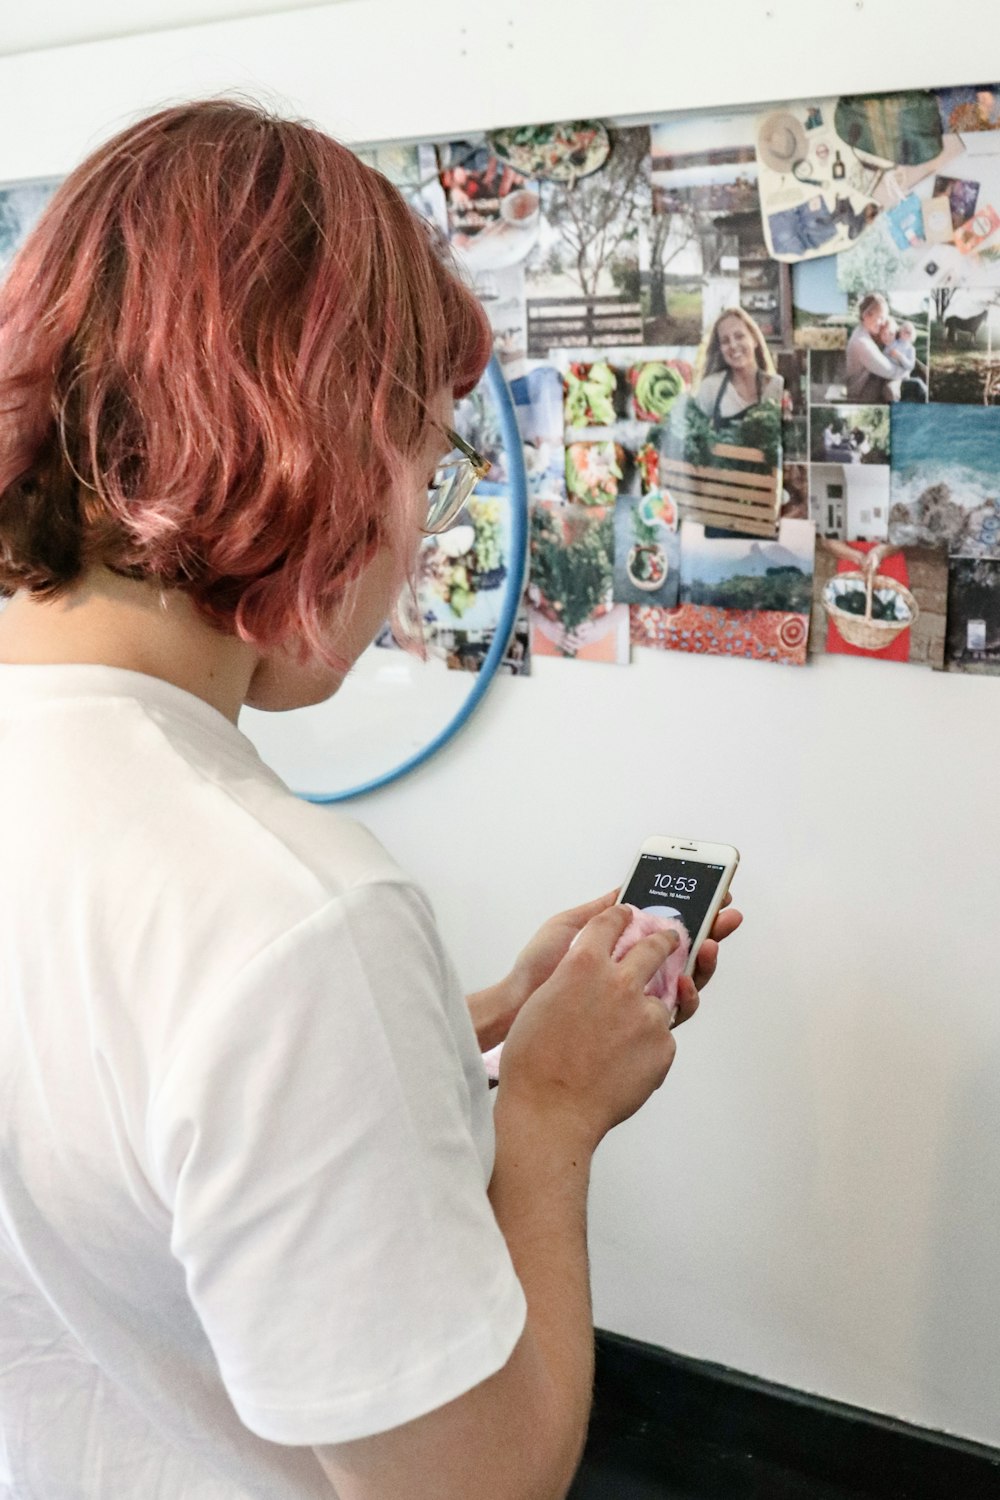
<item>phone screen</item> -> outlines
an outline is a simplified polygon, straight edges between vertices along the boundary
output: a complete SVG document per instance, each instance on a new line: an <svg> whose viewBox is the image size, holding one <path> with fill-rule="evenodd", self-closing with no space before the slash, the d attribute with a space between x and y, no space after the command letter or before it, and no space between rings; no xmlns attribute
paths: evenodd
<svg viewBox="0 0 1000 1500"><path fill-rule="evenodd" d="M725 873L725 865L645 853L640 858L621 900L623 904L629 904L644 910L654 910L665 916L679 918L687 929L692 945L696 942L702 924Z"/></svg>

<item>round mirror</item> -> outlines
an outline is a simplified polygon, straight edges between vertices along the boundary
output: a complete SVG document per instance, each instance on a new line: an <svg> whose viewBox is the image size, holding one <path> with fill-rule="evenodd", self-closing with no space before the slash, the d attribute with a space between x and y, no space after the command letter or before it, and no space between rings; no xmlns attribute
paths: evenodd
<svg viewBox="0 0 1000 1500"><path fill-rule="evenodd" d="M456 410L455 429L494 464L449 533L426 540L420 604L428 630L429 657L426 661L401 650L373 644L359 659L341 689L327 702L308 708L270 714L244 707L238 723L265 761L300 797L317 802L341 802L390 783L424 762L454 736L478 705L502 662L514 629L523 591L527 552L527 486L522 447L512 398L495 356L476 390ZM479 671L453 669L459 639L472 648L465 655L474 658L488 640ZM467 564L479 548L478 573Z"/></svg>

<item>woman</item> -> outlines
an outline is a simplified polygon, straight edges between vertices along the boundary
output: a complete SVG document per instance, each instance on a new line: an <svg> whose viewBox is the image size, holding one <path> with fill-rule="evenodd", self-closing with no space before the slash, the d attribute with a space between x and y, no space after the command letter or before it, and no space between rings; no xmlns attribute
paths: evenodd
<svg viewBox="0 0 1000 1500"><path fill-rule="evenodd" d="M881 294L871 293L862 298L858 312L859 320L848 341L846 353L846 394L848 402L860 404L890 404L898 397L898 382L903 373L900 363L889 356L882 347L881 336L889 317L888 303Z"/></svg>
<svg viewBox="0 0 1000 1500"><path fill-rule="evenodd" d="M711 417L715 427L725 420L741 415L753 406L765 402L781 403L784 383L776 372L770 351L757 324L741 307L725 310L717 319L706 343L701 379L696 369L694 383L695 401L705 415Z"/></svg>
<svg viewBox="0 0 1000 1500"><path fill-rule="evenodd" d="M11 599L0 616L0 781L5 832L0 1061L0 1489L23 1500L236 1497L525 1496L567 1485L585 1434L592 1368L584 1226L588 1166L599 1139L662 1082L675 1050L665 1013L643 993L673 940L653 934L618 965L610 955L628 920L610 895L548 921L502 982L464 1002L425 897L358 824L292 796L236 727L241 705L284 711L327 699L379 627L415 566L421 532L445 526L476 475L428 495L427 481L449 448L453 399L473 387L490 352L486 320L392 186L320 132L235 104L214 102L162 111L101 147L59 189L0 292L0 586ZM479 1052L509 1034L493 1121ZM713 941L678 997L686 1020L717 959ZM715 939L739 923L722 915Z"/></svg>

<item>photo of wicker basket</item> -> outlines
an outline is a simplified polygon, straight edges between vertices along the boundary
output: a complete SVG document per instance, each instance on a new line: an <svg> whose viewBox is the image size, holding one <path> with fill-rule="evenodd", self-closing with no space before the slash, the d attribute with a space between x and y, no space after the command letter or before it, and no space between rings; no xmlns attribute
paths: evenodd
<svg viewBox="0 0 1000 1500"><path fill-rule="evenodd" d="M869 569L844 572L833 576L823 589L822 604L827 615L845 641L858 649L875 651L886 648L905 630L914 624L919 614L919 605L910 590L897 580ZM863 616L842 608L837 600L861 590L865 595L865 612ZM894 611L893 618L876 619L872 617L873 599L876 595L883 606L892 601Z"/></svg>

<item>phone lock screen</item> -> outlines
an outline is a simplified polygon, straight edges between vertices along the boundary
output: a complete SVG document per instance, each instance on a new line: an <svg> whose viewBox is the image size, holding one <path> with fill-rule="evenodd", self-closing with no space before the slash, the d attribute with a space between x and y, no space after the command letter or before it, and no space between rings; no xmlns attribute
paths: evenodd
<svg viewBox="0 0 1000 1500"><path fill-rule="evenodd" d="M724 874L725 866L646 853L641 856L621 899L623 903L681 920L686 928L693 946Z"/></svg>

